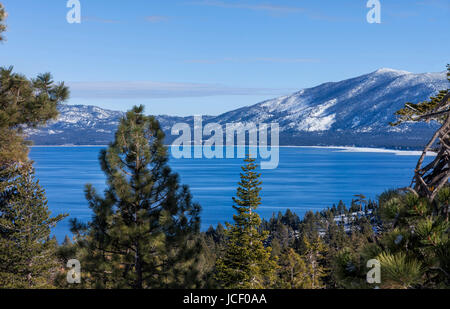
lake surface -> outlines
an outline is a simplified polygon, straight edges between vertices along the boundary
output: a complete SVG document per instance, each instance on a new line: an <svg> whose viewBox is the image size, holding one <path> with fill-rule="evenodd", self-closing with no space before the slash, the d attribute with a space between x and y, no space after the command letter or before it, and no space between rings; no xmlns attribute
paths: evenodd
<svg viewBox="0 0 450 309"><path fill-rule="evenodd" d="M281 147L279 168L272 170L262 170L262 204L257 212L264 218L270 218L273 213L290 209L302 217L307 210L319 210L330 207L342 200L349 206L355 194L363 194L372 199L387 189L409 186L418 157L418 153L406 152L387 152L374 150L336 149L329 148ZM31 147L30 158L35 161L36 174L47 195L49 207L53 214L68 213L70 218L76 217L83 221L89 221L92 215L84 197L84 187L86 183L92 183L101 194L105 188L105 177L99 166L98 157L101 147ZM202 205L202 230L220 222L233 221L232 197L235 195L242 159L170 159L170 167L181 175L181 183L189 185L195 201ZM60 242L67 235L71 236L67 218L52 230Z"/></svg>

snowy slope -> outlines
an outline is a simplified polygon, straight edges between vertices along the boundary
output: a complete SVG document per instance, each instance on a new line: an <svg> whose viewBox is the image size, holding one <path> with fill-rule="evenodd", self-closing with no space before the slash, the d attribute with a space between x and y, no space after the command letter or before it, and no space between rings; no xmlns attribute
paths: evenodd
<svg viewBox="0 0 450 309"><path fill-rule="evenodd" d="M205 117L204 122L214 121L222 124L236 122L279 123L281 131L281 144L300 145L344 145L398 147L408 147L417 148L421 146L436 128L436 124L407 124L394 128L388 125L394 120L394 112L402 107L405 102L417 102L427 99L442 89L449 88L445 72L417 74L390 69L381 69L374 72L354 78L337 82L326 83L312 88L304 89L291 95L268 100L255 105L242 108L213 117ZM60 107L60 118L42 130L29 131L31 139L37 144L105 144L113 138L113 133L123 113L107 110L92 106L65 106ZM192 123L192 117L157 116L164 130L170 135L170 129L173 124L180 121ZM413 129L415 134L409 134Z"/></svg>
<svg viewBox="0 0 450 309"><path fill-rule="evenodd" d="M421 101L436 93L440 90L449 87L445 72L425 74L413 74L403 71L398 71L390 69L381 69L372 73L351 79L333 83L326 83L316 87L302 90L290 96L282 97L260 103L256 105L227 113L218 117L221 121L230 122L240 120L262 122L279 122L283 131L298 132L343 131L362 132L393 131L398 130L407 131L412 128L406 125L399 129L390 127L388 123L394 120L394 113L407 101Z"/></svg>

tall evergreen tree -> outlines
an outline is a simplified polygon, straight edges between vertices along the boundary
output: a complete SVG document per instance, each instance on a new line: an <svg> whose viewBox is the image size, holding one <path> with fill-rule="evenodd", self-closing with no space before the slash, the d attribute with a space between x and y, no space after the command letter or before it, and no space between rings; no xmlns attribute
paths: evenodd
<svg viewBox="0 0 450 309"><path fill-rule="evenodd" d="M66 100L69 94L69 89L63 83L57 84L53 82L50 74L43 74L34 79L29 79L20 74L14 73L12 67L8 68L0 68L0 287L13 288L41 288L50 287L55 274L56 260L56 240L50 238L50 228L63 218L62 215L52 218L48 209L44 191L35 179L32 164L28 159L28 145L22 133L24 127L36 127L44 124L57 116L57 105ZM3 40L2 32L6 29L4 23L7 14L0 3L0 41Z"/></svg>
<svg viewBox="0 0 450 309"><path fill-rule="evenodd" d="M237 215L234 215L234 225L227 223L226 235L227 237L224 256L217 261L216 265L218 282L226 288L248 289L270 288L275 284L277 265L275 260L271 258L271 248L263 245L268 236L268 232L260 232L261 219L255 211L261 203L261 199L259 195L261 190L259 178L260 174L256 173L257 166L253 158L248 157L245 160L246 165L242 167L241 179L237 191L237 197L233 198L235 205L232 207L237 211Z"/></svg>
<svg viewBox="0 0 450 309"><path fill-rule="evenodd" d="M100 154L101 167L107 178L107 187L104 197L100 197L91 185L86 186L86 197L93 212L93 219L86 227L74 220L72 229L80 235L77 241L80 248L80 258L87 274L84 278L86 284L98 288L150 288L195 287L196 273L194 265L200 249L197 240L200 206L192 202L192 198L187 186L179 186L179 176L172 172L168 165L167 149L164 145L164 135L157 120L153 117L144 115L142 106L132 108L121 121L112 144Z"/></svg>
<svg viewBox="0 0 450 309"><path fill-rule="evenodd" d="M3 174L0 178L0 288L46 288L51 287L53 278L57 270L58 265L55 256L56 240L50 238L50 229L65 216L50 217L44 192L35 178L32 166L28 163L9 170L8 175Z"/></svg>
<svg viewBox="0 0 450 309"><path fill-rule="evenodd" d="M356 211L363 211L363 205L366 206L368 205L368 203L365 196L362 194L356 194L358 195L353 195L357 198L354 202L359 204L359 209Z"/></svg>

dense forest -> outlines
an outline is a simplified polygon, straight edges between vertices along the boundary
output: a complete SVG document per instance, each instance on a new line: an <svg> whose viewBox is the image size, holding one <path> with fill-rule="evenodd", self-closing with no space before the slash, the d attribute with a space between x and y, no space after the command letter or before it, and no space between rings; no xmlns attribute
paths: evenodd
<svg viewBox="0 0 450 309"><path fill-rule="evenodd" d="M207 231L200 231L201 206L195 203L188 186L181 184L178 175L170 169L168 150L164 143L164 135L157 120L145 114L142 106L133 108L122 119L115 135L115 140L99 156L99 163L106 176L107 189L100 195L92 185L86 184L86 202L93 214L90 222L71 221L73 235L60 244L51 235L51 229L66 216L51 217L44 192L34 174L33 162L28 159L28 144L22 128L42 126L57 116L57 107L69 98L69 89L62 83L55 83L49 72L30 79L11 68L0 68L0 288L25 288L146 289L163 288L288 289L395 288L450 288L449 188L449 92L445 89L427 102L408 103L398 113L399 124L405 121L437 121L443 125L424 149L437 151L436 159L424 167L421 157L411 186L381 193L375 202L357 191L350 206L340 201L321 212L309 212L302 218L288 210L263 221L258 215L258 207L265 202L259 196L264 187L254 158L247 157L243 163L241 175L236 175L236 195L233 199L235 214L226 225L211 226ZM68 271L67 265L74 259L81 263L81 277ZM6 12L0 4L0 40L5 27ZM380 267L380 278L368 276L371 262ZM67 278L74 275L75 284L69 283Z"/></svg>

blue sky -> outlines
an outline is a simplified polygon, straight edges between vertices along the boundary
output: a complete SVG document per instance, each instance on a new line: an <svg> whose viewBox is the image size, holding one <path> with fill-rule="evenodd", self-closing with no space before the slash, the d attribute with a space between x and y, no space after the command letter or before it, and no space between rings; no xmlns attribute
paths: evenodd
<svg viewBox="0 0 450 309"><path fill-rule="evenodd" d="M132 0L80 0L82 24L70 24L66 22L67 0L0 0L8 12L6 42L0 46L0 66L14 65L16 71L32 76L42 72L51 72L57 81L64 81L70 85L72 94L68 104L90 104L117 110L126 110L137 104L145 104L147 113L176 115L209 114L214 115L325 82L336 81L374 71L379 68L386 67L414 72L432 72L443 71L450 60L450 0L380 0L382 24L369 24L366 20L367 13L366 0L272 0L265 1L245 0Z"/></svg>

